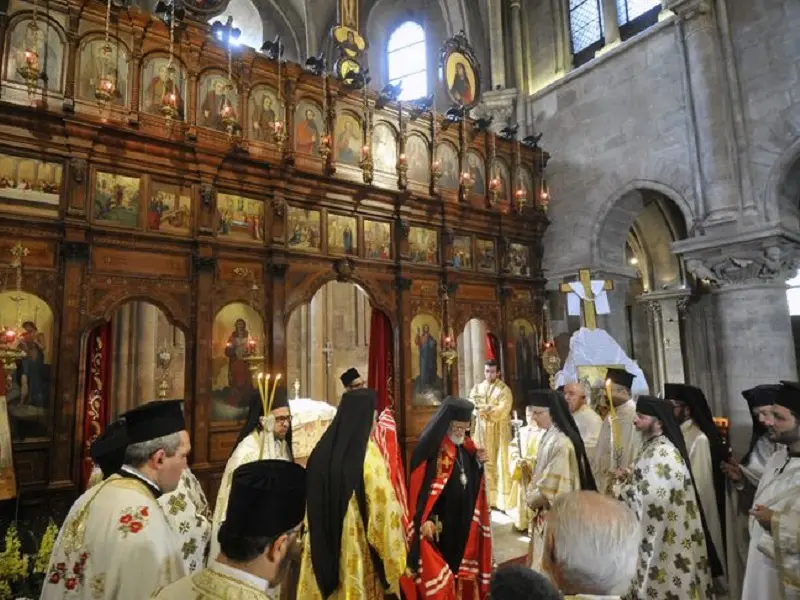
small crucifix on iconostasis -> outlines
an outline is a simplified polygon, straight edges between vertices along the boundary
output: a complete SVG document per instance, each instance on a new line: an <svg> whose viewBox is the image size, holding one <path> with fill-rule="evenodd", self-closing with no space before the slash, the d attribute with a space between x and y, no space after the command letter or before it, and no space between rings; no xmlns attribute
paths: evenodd
<svg viewBox="0 0 800 600"><path fill-rule="evenodd" d="M366 41L359 32L359 10L360 0L338 0L338 15L337 22L332 31L333 39L339 50L339 57L335 66L335 74L343 81L353 83L353 87L360 88L360 85L355 85L359 79L363 78L360 58L366 47Z"/></svg>

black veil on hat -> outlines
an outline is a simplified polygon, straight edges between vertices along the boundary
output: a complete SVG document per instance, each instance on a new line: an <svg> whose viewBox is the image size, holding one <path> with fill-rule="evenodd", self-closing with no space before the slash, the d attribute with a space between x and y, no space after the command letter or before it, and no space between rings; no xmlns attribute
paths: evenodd
<svg viewBox="0 0 800 600"><path fill-rule="evenodd" d="M782 380L780 390L775 402L777 404L790 410L796 414L800 414L800 383L791 381Z"/></svg>
<svg viewBox="0 0 800 600"><path fill-rule="evenodd" d="M259 537L274 538L291 530L302 522L305 514L306 496L306 470L300 465L283 460L259 460L242 465L233 472L230 495L225 520L222 525L231 535L246 537Z"/></svg>
<svg viewBox="0 0 800 600"><path fill-rule="evenodd" d="M376 391L368 389L361 389L344 393L333 420L313 450L307 462L307 509L312 563L317 583L323 598L328 598L338 588L343 522L351 498L355 492L362 512L361 517L367 521L363 474L366 451L373 425L376 402Z"/></svg>
<svg viewBox="0 0 800 600"><path fill-rule="evenodd" d="M551 418L556 427L569 438L573 445L576 456L579 472L580 485L582 490L598 491L596 485L582 438L564 397L560 392L548 389L535 390L530 394L532 405L549 409Z"/></svg>
<svg viewBox="0 0 800 600"><path fill-rule="evenodd" d="M125 453L128 443L126 425L124 419L119 419L106 426L105 430L97 437L90 447L90 458L100 467L104 479L120 470L124 462Z"/></svg>
<svg viewBox="0 0 800 600"><path fill-rule="evenodd" d="M669 402L653 396L641 395L637 399L636 409L637 413L653 417L661 422L663 435L676 447L684 462L690 475L696 498L704 533L712 576L717 577L723 574L721 559L711 539L704 512L695 483L688 452L682 432L674 416L672 406Z"/></svg>
<svg viewBox="0 0 800 600"><path fill-rule="evenodd" d="M606 374L606 378L617 384L630 390L631 390L635 376L624 369L612 368L608 368Z"/></svg>
<svg viewBox="0 0 800 600"><path fill-rule="evenodd" d="M262 431L260 420L264 415L264 406L259 389L253 389L250 394L248 415L238 435L235 443L231 452L231 456L238 445L254 431ZM279 408L290 408L287 389L285 385L279 384L276 390L271 410ZM289 452L289 456L293 461L292 444L292 427L290 425L285 438Z"/></svg>
<svg viewBox="0 0 800 600"><path fill-rule="evenodd" d="M460 421L467 422L471 420L475 405L470 401L463 398L449 396L443 401L438 410L425 427L416 446L412 455L410 466L412 472L423 462L435 458L439 451L442 442L452 421Z"/></svg>
<svg viewBox="0 0 800 600"><path fill-rule="evenodd" d="M767 433L767 428L753 415L753 411L757 408L771 405L776 403L781 390L781 385L777 384L768 384L758 386L741 392L749 407L752 420L752 434L748 450L742 459L741 463L746 463L749 459L759 439Z"/></svg>

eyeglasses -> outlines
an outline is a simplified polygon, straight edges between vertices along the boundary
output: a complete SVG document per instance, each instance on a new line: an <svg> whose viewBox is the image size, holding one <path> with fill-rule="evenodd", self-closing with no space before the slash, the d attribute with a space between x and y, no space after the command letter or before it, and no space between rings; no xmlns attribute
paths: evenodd
<svg viewBox="0 0 800 600"><path fill-rule="evenodd" d="M545 410L541 410L535 411L537 410L532 411L532 415L535 417L545 414L549 412L548 409L543 409Z"/></svg>
<svg viewBox="0 0 800 600"><path fill-rule="evenodd" d="M289 416L275 416L274 418L276 423L291 423L293 417Z"/></svg>

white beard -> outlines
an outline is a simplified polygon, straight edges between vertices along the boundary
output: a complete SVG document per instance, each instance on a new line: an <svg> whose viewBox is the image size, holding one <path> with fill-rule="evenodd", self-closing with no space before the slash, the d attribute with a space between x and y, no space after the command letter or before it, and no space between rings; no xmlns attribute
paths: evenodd
<svg viewBox="0 0 800 600"><path fill-rule="evenodd" d="M464 443L465 435L457 436L451 433L448 433L448 436L452 443L456 445L456 446L460 446Z"/></svg>

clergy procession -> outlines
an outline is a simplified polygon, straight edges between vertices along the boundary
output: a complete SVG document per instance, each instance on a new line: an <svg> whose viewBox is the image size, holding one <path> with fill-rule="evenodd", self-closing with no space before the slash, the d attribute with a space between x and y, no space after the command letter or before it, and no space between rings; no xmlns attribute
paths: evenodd
<svg viewBox="0 0 800 600"><path fill-rule="evenodd" d="M213 511L187 463L191 448L180 401L158 400L133 409L107 427L90 449L96 468L87 490L72 506L55 542L41 599L350 599L465 600L542 598L707 599L798 599L800 590L800 383L783 381L741 392L753 419L752 441L739 462L716 427L707 401L699 387L667 383L663 397L631 393L635 376L621 368L606 369L606 418L600 419L587 382L572 381L557 389L526 389L525 422L511 416L512 396L493 360L485 362L485 380L473 389L470 398L446 397L428 423L410 457L408 488L391 407L377 414L376 395L352 368L340 377L345 391L336 412L303 467L295 462L292 449L292 415L284 386L259 387L250 398L250 410L225 469ZM513 529L525 528L529 537L527 556L504 566L495 559L493 515L513 513Z"/></svg>

